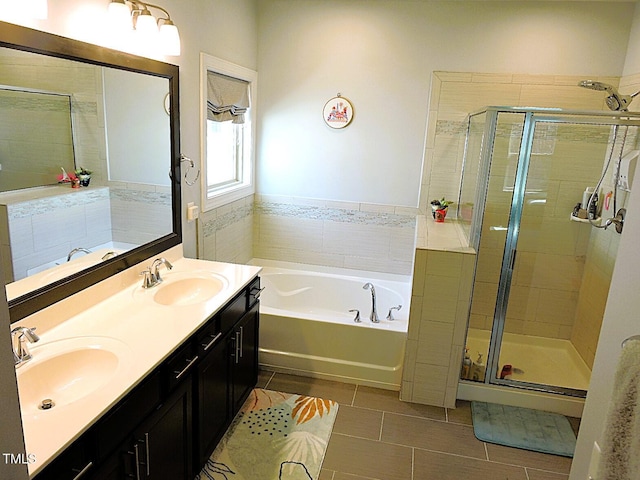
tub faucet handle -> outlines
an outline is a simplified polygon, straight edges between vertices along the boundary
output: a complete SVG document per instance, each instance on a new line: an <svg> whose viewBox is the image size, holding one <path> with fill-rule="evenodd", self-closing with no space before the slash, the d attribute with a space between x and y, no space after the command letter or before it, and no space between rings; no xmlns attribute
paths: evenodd
<svg viewBox="0 0 640 480"><path fill-rule="evenodd" d="M360 315L360 311L356 309L350 309L349 312L355 312L356 314L353 321L356 323L360 323L361 322Z"/></svg>
<svg viewBox="0 0 640 480"><path fill-rule="evenodd" d="M393 314L393 310L395 310L399 311L402 307L401 303L400 305L395 306L390 308L387 316L386 319L390 321L394 320Z"/></svg>

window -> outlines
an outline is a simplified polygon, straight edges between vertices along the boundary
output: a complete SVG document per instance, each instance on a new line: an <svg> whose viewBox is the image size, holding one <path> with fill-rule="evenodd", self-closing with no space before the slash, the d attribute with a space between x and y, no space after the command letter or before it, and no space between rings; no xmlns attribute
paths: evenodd
<svg viewBox="0 0 640 480"><path fill-rule="evenodd" d="M201 58L201 106L203 171L202 200L203 210L209 210L254 193L254 144L255 93L257 86L257 72L248 69L202 53Z"/></svg>

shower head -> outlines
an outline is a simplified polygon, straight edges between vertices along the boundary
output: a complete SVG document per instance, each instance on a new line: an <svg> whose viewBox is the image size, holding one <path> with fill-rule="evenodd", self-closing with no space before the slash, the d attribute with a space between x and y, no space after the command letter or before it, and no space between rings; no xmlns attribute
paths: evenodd
<svg viewBox="0 0 640 480"><path fill-rule="evenodd" d="M636 95L640 92L637 92L631 95L622 95L611 85L596 81L590 80L582 80L578 85L582 87L598 91L605 91L608 95L605 100L607 107L614 111L628 111L628 106Z"/></svg>

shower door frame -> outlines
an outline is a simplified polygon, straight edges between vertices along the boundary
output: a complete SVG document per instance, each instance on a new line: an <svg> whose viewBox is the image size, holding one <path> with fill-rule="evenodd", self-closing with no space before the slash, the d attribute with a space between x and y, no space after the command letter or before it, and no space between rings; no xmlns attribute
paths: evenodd
<svg viewBox="0 0 640 480"><path fill-rule="evenodd" d="M575 111L547 108L489 107L469 115L469 123L473 116L486 113L487 122L485 126L486 144L492 146L482 153L480 171L487 174L483 182L478 182L476 204L484 206L477 215L474 214L473 221L479 221L472 230L470 239L473 247L478 251L490 176L490 164L493 156L494 138L500 113L523 114L524 119L508 224L490 340L485 377L483 383L487 385L497 385L582 398L586 396L586 390L508 379L500 379L498 373L500 352L506 320L506 314L517 252L517 245L521 222L536 124L541 123L567 123L615 126L629 126L640 127L640 112Z"/></svg>

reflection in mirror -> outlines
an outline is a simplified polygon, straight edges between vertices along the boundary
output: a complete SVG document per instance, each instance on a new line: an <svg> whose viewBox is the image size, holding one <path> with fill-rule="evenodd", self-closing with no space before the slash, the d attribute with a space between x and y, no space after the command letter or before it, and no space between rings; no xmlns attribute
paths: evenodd
<svg viewBox="0 0 640 480"><path fill-rule="evenodd" d="M178 142L177 67L0 22L0 51L0 243L3 271L13 321L84 288L132 264L181 242L179 184L171 181L169 172L179 179ZM63 170L72 178L80 168L90 171L92 176L80 186L64 177ZM13 159L28 169L18 174L11 163ZM164 105L168 96L171 102L171 116ZM30 45L16 45L13 37ZM2 188L14 177L13 187ZM37 122L28 127L27 120Z"/></svg>
<svg viewBox="0 0 640 480"><path fill-rule="evenodd" d="M27 89L22 86L0 85L0 192L53 184L62 171L71 172L75 170L73 146L73 134L71 112L71 96L67 94L40 90Z"/></svg>
<svg viewBox="0 0 640 480"><path fill-rule="evenodd" d="M3 68L0 72L0 84L12 83L12 88L68 90L68 95L58 97L28 92L5 91L8 107L0 112L14 128L3 134L3 143L10 147L0 151L0 165L10 161L13 151L22 151L16 163L40 173L38 183L17 183L18 191L0 194L0 203L4 208L0 219L8 231L8 243L3 246L7 254L4 267L6 281L15 281L34 276L30 281L9 288L10 298L55 281L100 262L108 252L120 253L146 243L171 232L170 157L169 117L164 110L164 99L169 90L168 80L115 69L83 64L69 60L47 58L37 54L8 49L0 49ZM73 182L56 184L63 170L72 173L80 167L93 172L88 188L72 188ZM0 168L0 180L16 171ZM71 136L71 110L78 130ZM57 151L71 155L65 160ZM69 252L78 249L70 259ZM28 177L26 170L21 176Z"/></svg>

